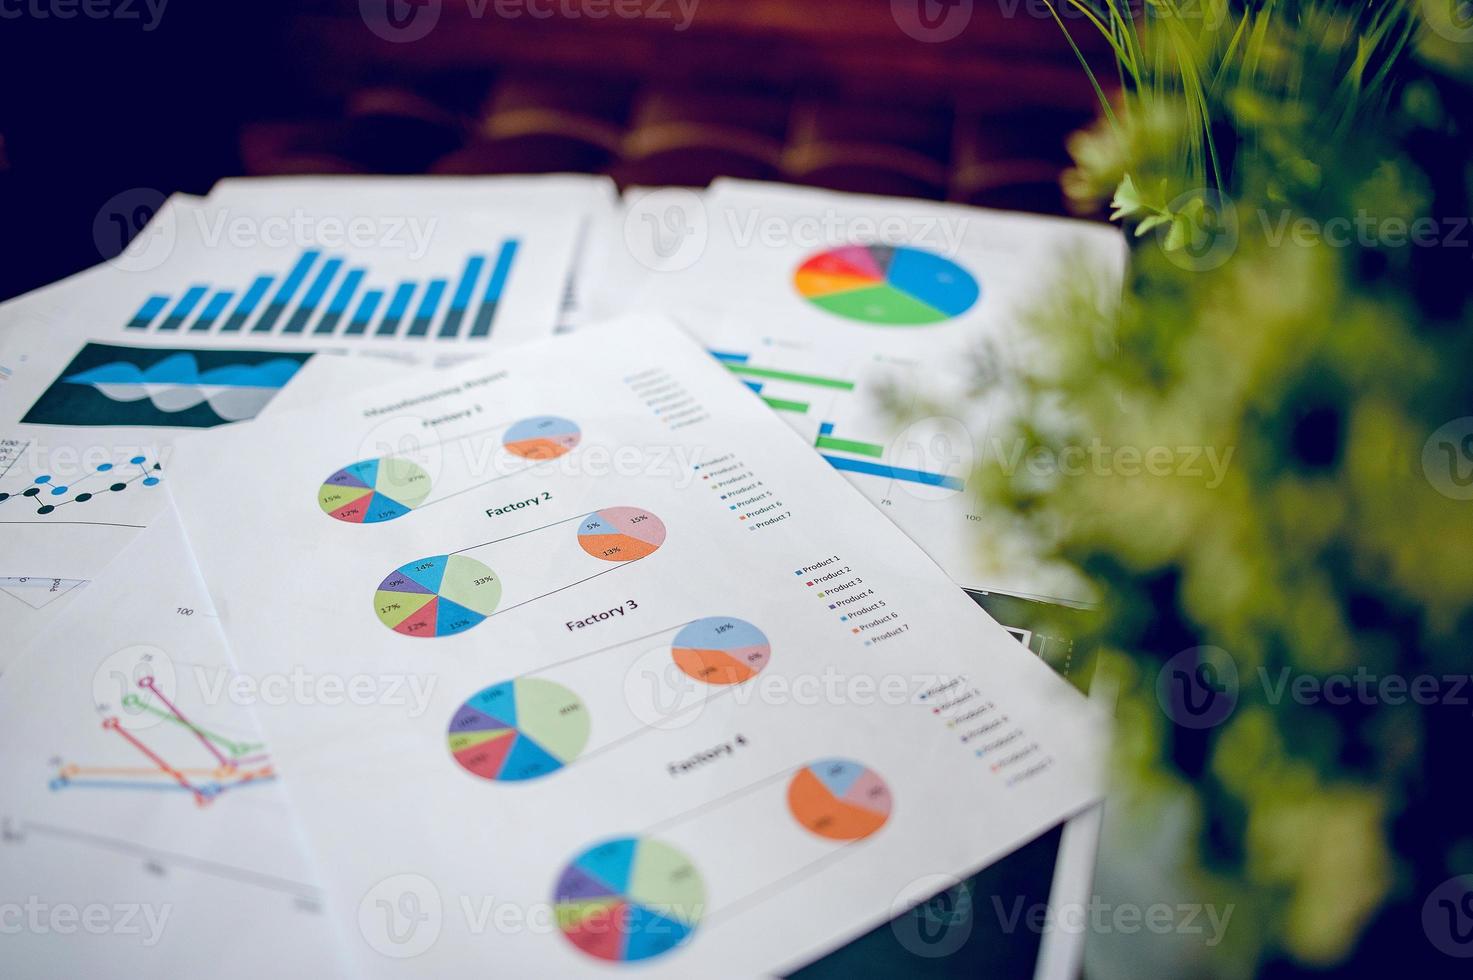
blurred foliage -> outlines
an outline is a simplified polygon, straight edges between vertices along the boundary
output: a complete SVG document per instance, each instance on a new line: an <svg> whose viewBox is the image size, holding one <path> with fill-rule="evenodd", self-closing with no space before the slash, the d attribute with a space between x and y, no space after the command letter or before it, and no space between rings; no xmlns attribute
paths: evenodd
<svg viewBox="0 0 1473 980"><path fill-rule="evenodd" d="M987 469L979 477L1010 522L1024 521L1044 554L1071 562L1100 588L1102 612L1095 636L1104 673L1119 689L1116 806L1123 822L1148 829L1164 813L1188 813L1189 843L1168 872L1205 900L1237 906L1226 941L1183 969L1219 977L1349 968L1352 960L1413 964L1430 949L1419 924L1422 899L1450 875L1473 872L1473 826L1465 806L1470 707L1371 696L1342 704L1296 697L1278 687L1281 677L1467 675L1473 623L1473 503L1445 496L1424 469L1423 446L1441 425L1473 414L1473 230L1467 225L1473 176L1473 41L1409 3L1254 2L1245 6L1202 0L1195 19L1173 0L1151 0L1142 17L1106 0L1092 22L1115 46L1121 84L1095 127L1076 136L1066 189L1084 210L1110 202L1133 243L1124 293L1114 293L1089 269L1076 266L1032 320L1048 359L1032 367L1018 433L1046 455L1087 444L1216 454L1230 461L1221 484L1183 473L1127 475L1122 467L1073 475ZM1158 701L1155 682L1168 658L1206 644L1227 650L1238 670L1238 706L1222 724L1200 730L1176 724Z"/></svg>

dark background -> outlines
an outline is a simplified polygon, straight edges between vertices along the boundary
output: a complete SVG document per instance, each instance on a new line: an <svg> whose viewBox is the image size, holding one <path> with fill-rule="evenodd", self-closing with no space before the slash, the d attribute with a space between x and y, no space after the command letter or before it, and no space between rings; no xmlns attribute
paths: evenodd
<svg viewBox="0 0 1473 980"><path fill-rule="evenodd" d="M721 174L1040 211L1059 211L1065 134L1094 116L1094 95L1067 42L1039 0L904 0L936 18L971 12L964 31L941 44L917 40L903 30L889 0L698 0L688 30L678 31L676 0L618 0L641 17L568 16L558 5L591 10L610 0L527 0L552 17L503 16L486 0L393 0L401 13L415 13L409 2L440 4L436 27L420 40L391 44L370 30L358 0L171 1L155 19L141 0L93 0L112 16L59 19L49 8L83 0L0 0L0 215L0 298L8 298L94 264L121 248L93 223L110 198L137 189L205 193L221 176L293 173L513 173L575 171L608 173L622 183L702 185ZM1086 51L1099 52L1077 17L1067 22ZM392 0L364 0L373 12Z"/></svg>

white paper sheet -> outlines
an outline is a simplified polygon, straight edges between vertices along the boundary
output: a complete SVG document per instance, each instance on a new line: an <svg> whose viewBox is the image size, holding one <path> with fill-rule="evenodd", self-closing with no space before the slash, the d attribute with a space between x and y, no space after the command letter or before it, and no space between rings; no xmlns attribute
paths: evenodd
<svg viewBox="0 0 1473 980"><path fill-rule="evenodd" d="M111 262L0 307L0 524L0 577L91 580L157 512L173 438L190 427L248 419L269 408L276 397L308 401L374 378L386 380L425 365L459 363L509 344L552 335L589 221L607 220L611 186L605 177L558 176L519 178L294 178L222 180L207 198L172 197L123 254ZM0 645L0 672L66 603L39 607L0 597L9 633ZM361 365L312 356L314 351L363 354ZM355 322L369 292L382 293L366 320ZM155 296L164 298L147 317L137 316ZM398 328L391 336L384 331L397 309Z"/></svg>
<svg viewBox="0 0 1473 980"><path fill-rule="evenodd" d="M299 678L289 702L260 705L270 741L362 975L424 976L482 968L504 975L605 976L611 960L638 960L647 976L750 975L801 964L897 913L923 878L990 861L1097 798L1104 724L1085 701L957 590L932 562L705 353L664 322L632 322L509 351L493 365L469 366L184 445L175 495L242 672L263 689L276 678ZM212 470L186 465L196 453L217 461Z"/></svg>
<svg viewBox="0 0 1473 980"><path fill-rule="evenodd" d="M221 978L346 976L339 945L281 787L273 755L256 726L251 705L231 696L236 673L181 530L170 511L122 552L118 568L72 600L66 620L54 624L0 681L0 769L6 781L0 803L0 941L7 976L208 976Z"/></svg>
<svg viewBox="0 0 1473 980"><path fill-rule="evenodd" d="M970 477L975 466L1020 467L1023 446L1008 439L1001 423L1012 408L1014 367L1041 355L1023 320L1047 300L1051 283L1068 270L1103 278L1102 291L1116 288L1126 255L1119 231L1090 223L907 200L849 195L772 184L719 180L704 194L669 189L628 197L627 246L642 274L625 275L626 286L605 296L605 307L668 312L761 392L790 424L821 439L820 452L964 587L1070 601L1091 601L1087 585L1066 569L1044 566L1003 516L987 512Z"/></svg>
<svg viewBox="0 0 1473 980"><path fill-rule="evenodd" d="M409 368L397 362L247 347L236 350L208 348L185 352L88 340L86 334L27 318L0 331L0 363L11 367L0 395L0 578L72 582L93 580L165 508L173 442L182 433L203 431L188 424L221 420L212 405L221 390L204 384L154 384L142 375L151 370L169 370L164 359L189 356L199 374L248 361L261 376L246 390L249 403L219 402L225 411L270 412L279 396L285 408L403 376ZM48 589L45 602L12 601L38 598L33 587L0 596L5 632L0 641L0 673L71 601L73 590ZM101 372L127 371L130 361L142 366L136 376L113 388Z"/></svg>

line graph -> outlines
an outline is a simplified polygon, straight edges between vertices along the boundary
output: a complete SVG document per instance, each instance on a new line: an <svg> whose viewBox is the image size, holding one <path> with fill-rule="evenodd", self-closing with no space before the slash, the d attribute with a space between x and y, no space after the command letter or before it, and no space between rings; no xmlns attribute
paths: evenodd
<svg viewBox="0 0 1473 980"><path fill-rule="evenodd" d="M137 687L146 694L129 693L122 700L123 706L136 714L148 715L173 728L187 732L213 765L177 766L141 732L128 728L117 714L108 714L101 723L102 730L115 734L130 752L143 757L150 765L94 765L54 760L55 772L48 786L54 791L73 789L187 793L199 807L207 806L226 792L272 782L277 775L263 744L228 738L195 724L169 697L152 674L146 674L137 681ZM155 698L160 706L149 703Z"/></svg>
<svg viewBox="0 0 1473 980"><path fill-rule="evenodd" d="M82 504L107 494L120 493L134 487L149 488L158 486L162 480L162 466L143 454L121 455L113 461L99 463L73 479L56 472L37 472L26 466L23 474L16 474L17 465L34 445L34 441L6 440L0 447L0 505L21 506L23 501L34 506L36 515L47 516L70 504Z"/></svg>

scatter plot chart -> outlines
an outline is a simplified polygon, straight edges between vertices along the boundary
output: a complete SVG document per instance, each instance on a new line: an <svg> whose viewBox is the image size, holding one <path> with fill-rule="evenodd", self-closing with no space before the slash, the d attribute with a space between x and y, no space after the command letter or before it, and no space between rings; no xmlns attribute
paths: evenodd
<svg viewBox="0 0 1473 980"><path fill-rule="evenodd" d="M636 962L668 954L690 938L706 909L705 885L695 866L681 851L661 841L645 837L621 837L592 846L574 859L562 872L554 894L554 909L559 929L574 946L589 956L612 962Z"/></svg>
<svg viewBox="0 0 1473 980"><path fill-rule="evenodd" d="M890 790L879 774L857 762L841 759L827 759L804 767L793 776L788 789L788 806L797 822L813 833L826 838L845 841L862 839L879 830L888 820L892 805Z"/></svg>
<svg viewBox="0 0 1473 980"><path fill-rule="evenodd" d="M559 683L537 678L521 678L487 687L466 701L452 718L448 728L449 749L456 762L473 775L491 781L524 781L550 775L576 759L588 741L591 718L579 696Z"/></svg>
<svg viewBox="0 0 1473 980"><path fill-rule="evenodd" d="M145 455L130 455L117 462L103 462L84 472L68 476L58 472L39 472L29 475L19 474L28 444L11 448L0 459L0 506L11 508L32 505L36 515L44 516L52 514L62 507L73 504L83 505L97 498L134 489L145 489L158 486L162 480L162 467Z"/></svg>

